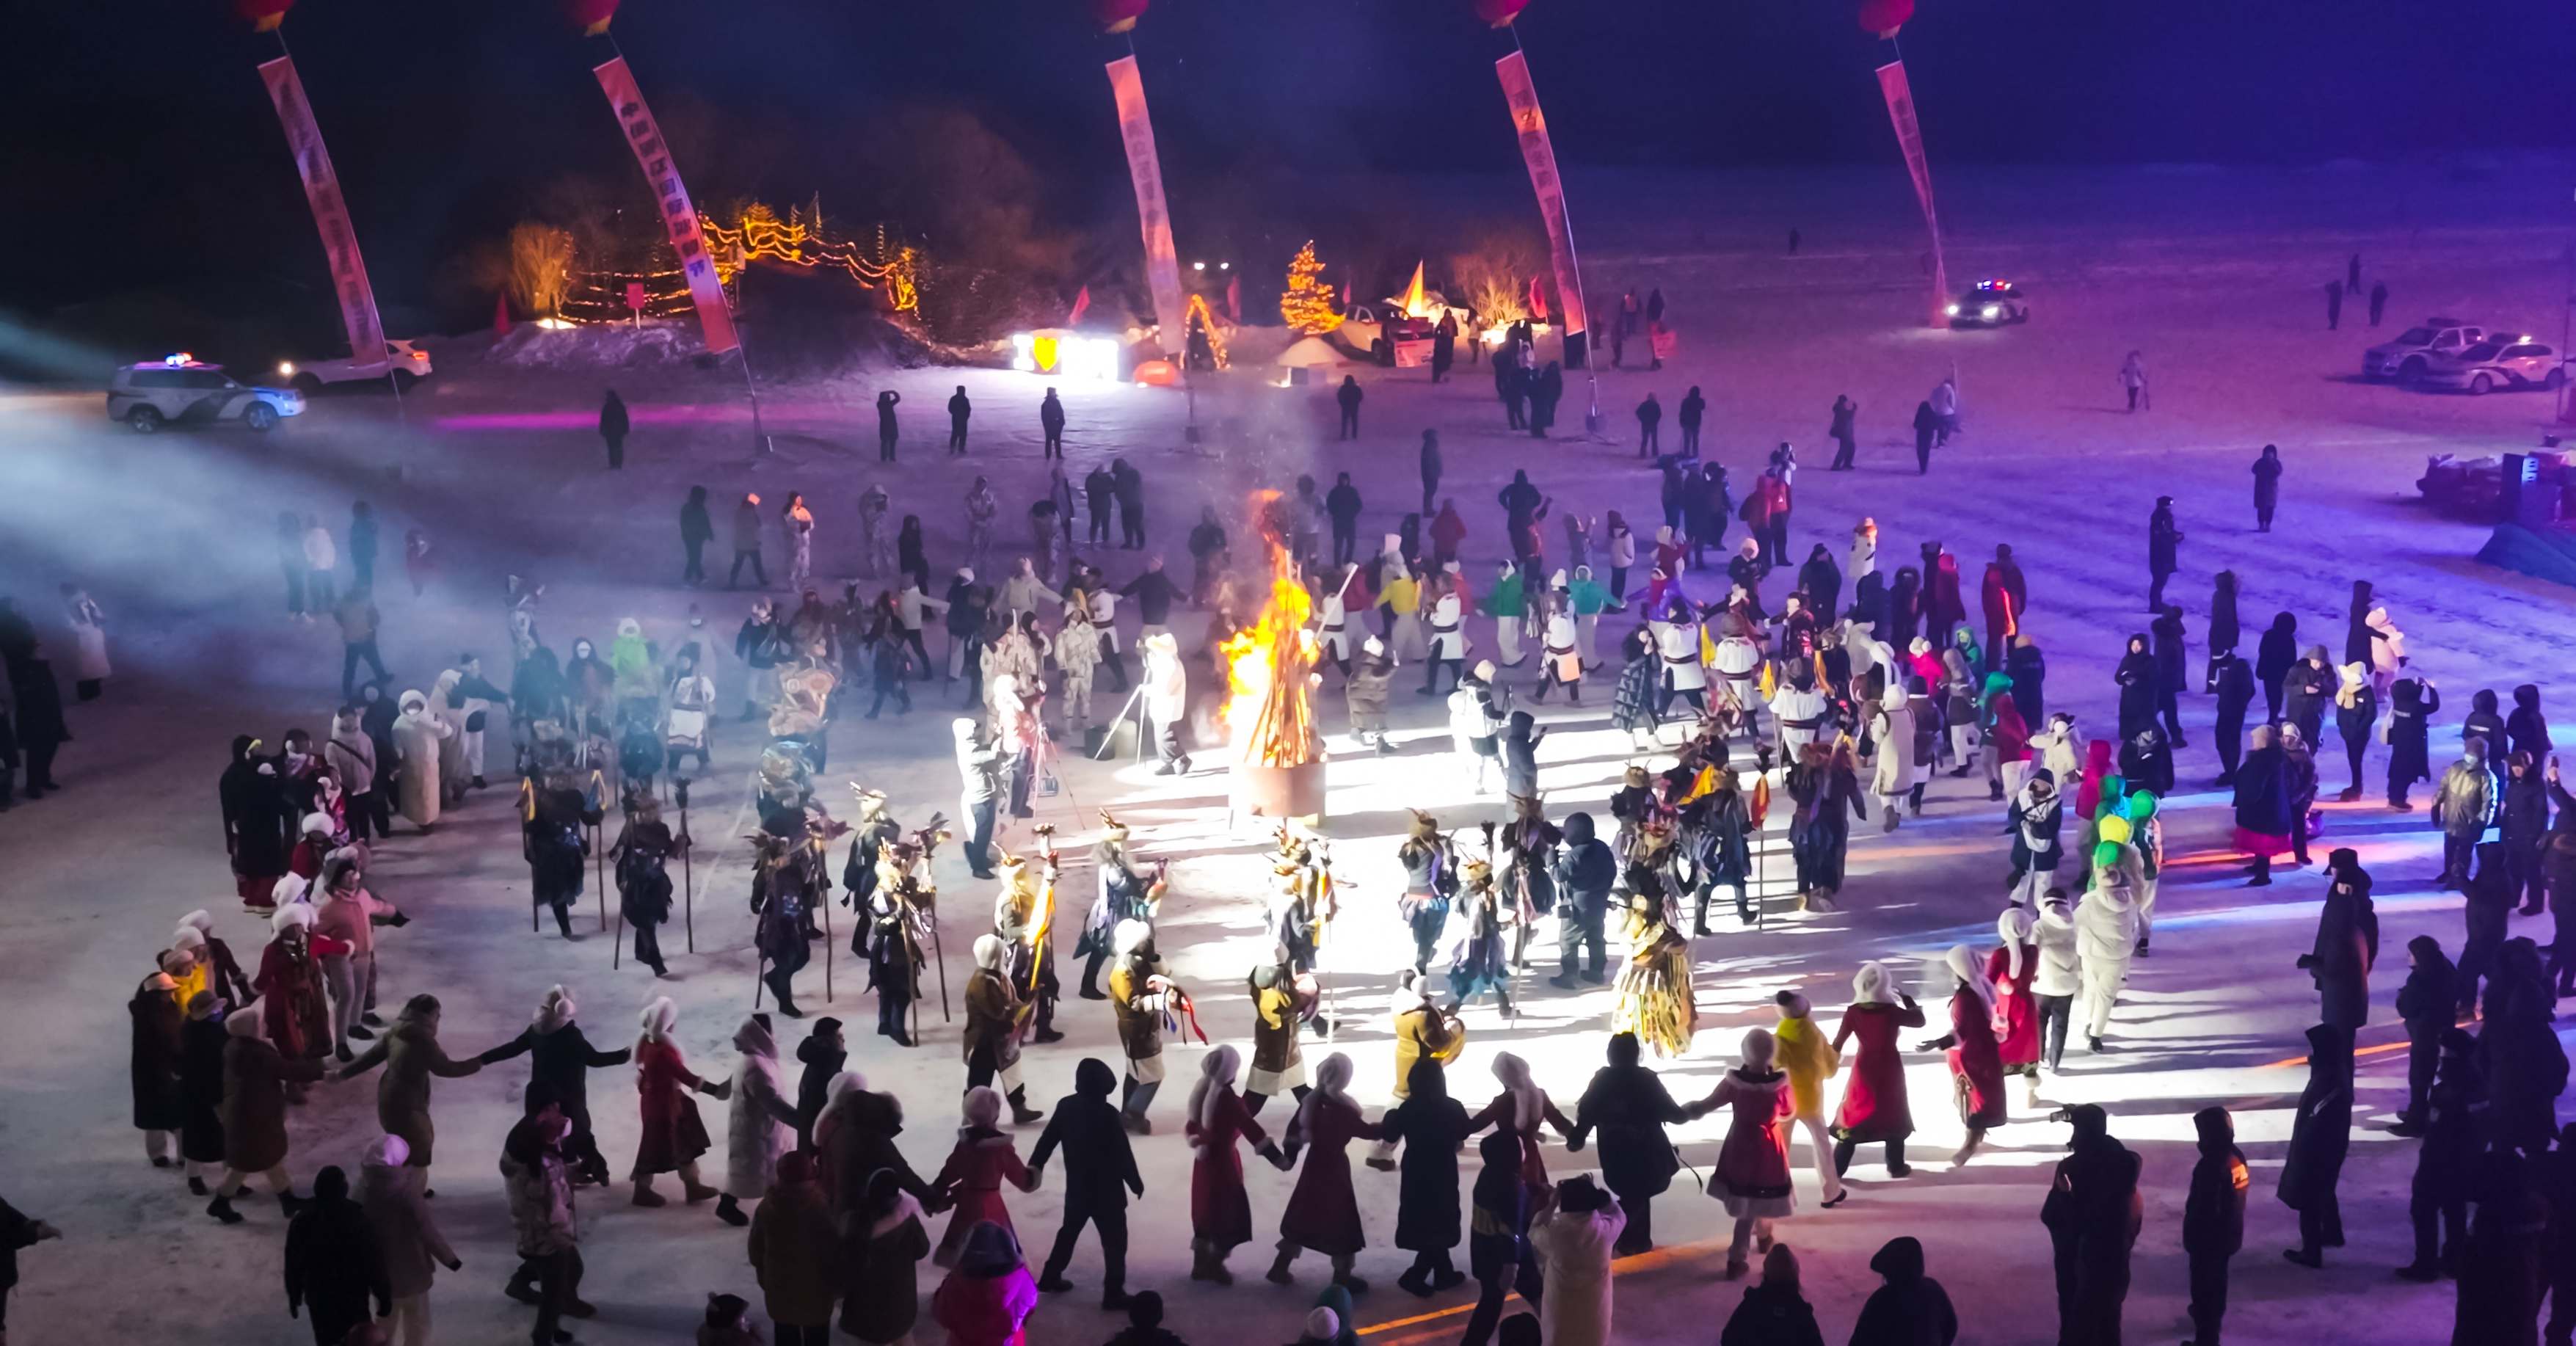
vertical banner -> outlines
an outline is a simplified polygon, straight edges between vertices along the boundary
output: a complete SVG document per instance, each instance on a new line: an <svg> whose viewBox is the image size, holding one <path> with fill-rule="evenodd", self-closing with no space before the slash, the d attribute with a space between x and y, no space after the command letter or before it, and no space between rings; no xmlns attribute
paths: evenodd
<svg viewBox="0 0 2576 1346"><path fill-rule="evenodd" d="M340 185L291 58L282 56L259 65L258 70L270 94L302 180L333 279L335 294L353 359L362 362L383 361L386 347L380 318Z"/></svg>
<svg viewBox="0 0 2576 1346"><path fill-rule="evenodd" d="M1165 352L1174 361L1183 361L1188 347L1184 300L1155 141L1136 59L1132 55L1109 62L1106 67L1136 195L1151 294Z"/></svg>
<svg viewBox="0 0 2576 1346"><path fill-rule="evenodd" d="M1523 54L1517 50L1495 64L1547 232L1553 272L1558 292L1558 305L1569 340L1585 332L1586 312L1563 190L1546 125Z"/></svg>
<svg viewBox="0 0 2576 1346"><path fill-rule="evenodd" d="M676 165L625 61L619 56L594 67L594 73L659 204L671 245L681 264L709 354L719 355L737 350L740 345L713 260Z"/></svg>
<svg viewBox="0 0 2576 1346"><path fill-rule="evenodd" d="M1906 161L1931 238L1933 293L1930 314L1932 327L1947 327L1946 306L1951 300L1947 283L1942 239L1927 162L1914 103L1901 59L1877 67L1876 72L1899 145Z"/></svg>

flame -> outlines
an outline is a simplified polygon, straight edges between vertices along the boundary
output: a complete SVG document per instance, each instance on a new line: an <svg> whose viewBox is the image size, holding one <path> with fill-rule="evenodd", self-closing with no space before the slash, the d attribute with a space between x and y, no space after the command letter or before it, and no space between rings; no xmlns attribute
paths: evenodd
<svg viewBox="0 0 2576 1346"><path fill-rule="evenodd" d="M1275 538L1263 537L1270 564L1270 592L1258 619L1220 643L1219 651L1228 672L1229 696L1220 716L1231 732L1238 764L1273 767L1297 766L1313 760L1316 754L1314 718L1309 676L1316 659L1313 637L1305 628L1311 614L1311 599L1297 576L1291 557Z"/></svg>

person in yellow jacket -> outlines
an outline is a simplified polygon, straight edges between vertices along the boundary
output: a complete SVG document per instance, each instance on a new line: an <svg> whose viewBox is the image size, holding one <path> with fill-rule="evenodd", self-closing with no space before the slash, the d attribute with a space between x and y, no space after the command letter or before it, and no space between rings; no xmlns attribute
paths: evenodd
<svg viewBox="0 0 2576 1346"><path fill-rule="evenodd" d="M1779 1020L1773 1032L1776 1045L1775 1063L1789 1075L1793 1120L1806 1133L1822 1188L1824 1208L1838 1205L1847 1195L1832 1158L1833 1149L1824 1115L1823 1083L1837 1072L1840 1058L1830 1040L1812 1020L1808 998L1795 990L1782 990L1775 997Z"/></svg>

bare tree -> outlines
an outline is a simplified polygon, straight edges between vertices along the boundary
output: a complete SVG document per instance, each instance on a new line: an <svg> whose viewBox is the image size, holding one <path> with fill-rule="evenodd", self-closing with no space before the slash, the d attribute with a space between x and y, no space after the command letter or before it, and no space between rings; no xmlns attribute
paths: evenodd
<svg viewBox="0 0 2576 1346"><path fill-rule="evenodd" d="M557 316L570 284L575 249L573 235L565 229L525 220L513 227L509 240L509 275L511 292L527 313Z"/></svg>

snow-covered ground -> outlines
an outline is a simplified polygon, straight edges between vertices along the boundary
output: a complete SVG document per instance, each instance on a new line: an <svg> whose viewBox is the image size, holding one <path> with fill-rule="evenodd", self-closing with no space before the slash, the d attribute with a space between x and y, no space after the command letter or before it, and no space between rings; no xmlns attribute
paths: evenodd
<svg viewBox="0 0 2576 1346"><path fill-rule="evenodd" d="M1363 369L1365 435L1332 443L1324 388L1280 390L1244 369L1199 394L1201 420L1267 445L1230 454L1184 447L1178 392L1067 386L1069 469L1121 453L1144 470L1155 545L1183 570L1182 533L1203 503L1234 512L1251 487L1350 469L1370 501L1363 536L1388 531L1416 496L1413 449L1438 428L1482 575L1505 549L1491 501L1517 465L1560 507L1621 510L1650 534L1655 482L1634 457L1632 407L1699 384L1710 398L1707 448L1745 480L1772 443L1800 446L1794 552L1822 541L1839 557L1850 527L1874 515L1890 566L1936 537L1960 557L1970 586L1995 542L2011 542L2031 581L2030 628L2051 656L2050 703L2107 725L2121 637L2143 626L2144 520L2171 493L2184 527L2174 595L2203 629L2211 574L2233 569L2250 633L2285 609L2332 645L2352 578L2371 578L2449 704L2436 726L2441 753L2468 691L2546 685L2576 647L2566 591L2476 566L2483 531L2414 504L2427 453L2494 451L2534 443L2547 398L2438 398L2355 380L2364 319L2324 330L2320 287L2359 252L2395 327L2434 311L2554 338L2563 292L2567 164L2519 165L2475 181L2430 172L2015 171L1944 175L1957 281L2007 274L2034 296L2029 326L1996 333L1927 332L1911 196L1893 167L1882 173L1576 178L1576 224L1596 289L1659 284L1683 352L1662 372L1603 372L1604 432L1580 435L1583 383L1546 444L1505 435L1482 366L1434 388L1421 372ZM239 432L146 438L106 425L95 393L7 395L9 451L0 455L0 589L49 619L53 584L82 578L111 614L118 665L106 701L73 709L60 796L0 816L0 977L14 1030L0 1044L0 1193L68 1238L26 1253L14 1310L24 1342L168 1335L211 1341L301 1340L280 1312L275 1208L253 1204L249 1224L223 1229L146 1164L127 1121L124 1000L179 914L203 905L247 959L265 936L239 911L218 842L213 784L234 733L326 728L338 671L333 631L282 620L272 521L280 509L311 511L339 530L355 496L384 516L385 653L405 686L426 686L461 649L506 663L501 577L533 573L547 585L540 628L560 653L638 616L667 648L695 605L728 650L750 596L675 588L681 497L804 490L820 518L817 573L855 574L855 498L882 479L955 565L970 478L991 473L1005 500L1006 552L1023 544L1020 510L1040 493L1035 379L994 371L926 371L763 387L775 454L755 458L738 379L685 365L612 375L635 411L628 470L608 474L591 423L602 376L500 366L441 349L441 374L396 406L366 394L320 398L302 420L262 439ZM2378 1130L2402 1093L2402 1057L2364 1058L2365 1103L2343 1189L2351 1246L2314 1273L2281 1262L2294 1220L2271 1196L2313 1007L2307 947L2320 881L2314 869L2264 891L2238 887L2203 697L2187 697L2155 956L2135 968L2106 1056L2071 1055L2052 1102L2101 1101L2145 1159L2145 1232L2127 1322L2133 1335L2180 1328L2191 1112L2222 1101L2258 1171L2230 1334L2240 1341L2420 1342L2446 1329L2449 1289L2394 1282L2413 1150ZM659 985L633 966L612 972L607 941L523 929L527 896L506 784L380 847L378 892L417 919L382 941L389 1002L426 989L446 1000L444 1040L455 1053L516 1033L549 984L574 990L597 1041L629 1036L636 1007L658 993L682 1005L681 1038L701 1071L730 1069L727 1045L752 989L741 789L755 754L743 731L721 738L691 820L708 853L696 869L696 951ZM1762 930L1699 942L1697 1049L1666 1071L1677 1096L1710 1089L1773 991L1805 987L1829 1024L1863 958L1887 958L1907 986L1945 993L1940 953L1988 940L2005 867L1995 813L1979 783L1937 784L1921 823L1855 838L1845 911L1804 917L1776 896ZM1923 1239L1967 1326L1963 1339L2014 1344L2053 1340L2047 1246L2036 1219L2063 1129L2018 1106L1992 1148L1960 1172L1944 1164L1959 1135L1937 1055L1912 1058L1920 1128L1906 1182L1861 1160L1854 1200L1821 1214L1800 1146L1800 1201L1782 1234L1804 1257L1808 1292L1838 1340L1873 1283L1868 1255L1899 1233ZM1162 945L1214 1034L1249 1036L1242 982L1257 943L1260 838L1225 831L1221 777L1070 764L1043 813L1079 845L1100 805L1135 823L1141 848L1176 860ZM1385 1102L1392 1070L1382 1010L1404 952L1390 902L1404 806L1454 825L1500 815L1470 797L1434 704L1399 695L1402 752L1331 768L1335 858L1351 890L1327 965L1364 1100ZM737 1233L702 1209L584 1192L585 1340L680 1340L712 1290L755 1294ZM438 1215L468 1267L439 1282L437 1341L505 1340L527 1311L500 1298L511 1234L493 1165L525 1075L515 1064L438 1086ZM1216 1292L1185 1279L1187 1151L1177 1132L1198 1049L1182 1049L1144 1165L1130 1287L1161 1289L1192 1340L1287 1340L1324 1269L1307 1258L1294 1292L1258 1282L1259 1243ZM2421 814L2330 804L2327 844L2359 847L2377 877L2385 959L2365 1049L2398 1040L2389 1010L2406 939L2431 932L2456 947L2457 899L2429 890L2437 845ZM1622 1339L1703 1341L1738 1296L1717 1282L1726 1221L1685 1184L1662 1202L1666 1252L1622 1268ZM1495 1051L1529 1058L1569 1104L1599 1057L1608 992L1526 991L1523 1017L1480 1008L1454 1091L1480 1099ZM954 799L949 706L928 687L910 715L834 731L832 800L846 779L877 786L915 824ZM862 974L843 954L830 1010L850 1024L854 1068L907 1100L912 1162L935 1170L962 1082L954 1028L902 1053L870 1034ZM1622 761L1604 679L1583 711L1545 707L1550 811L1599 809ZM1363 1173L1372 1341L1446 1339L1463 1321L1463 1299L1418 1303L1392 1287L1395 1183ZM373 1130L372 1083L323 1088L295 1117L293 1169L351 1165ZM1916 400L1955 364L1966 392L1968 431L1918 477L1906 425ZM1028 1063L1032 1096L1050 1105L1084 1054L1115 1056L1101 1006L1068 1001L1062 1043ZM1082 1294L1050 1300L1032 1341L1087 1344L1115 1326L1093 1306L1096 1254L1077 1258ZM990 891L943 856L951 992ZM2277 531L2252 532L2247 464L2268 440L2288 462ZM1861 403L1861 470L1824 473L1826 408L1838 392ZM622 1071L594 1083L602 1147L621 1165L635 1142ZM871 403L880 387L905 394L904 463L876 464ZM944 397L962 381L977 402L973 453L945 458ZM441 563L424 598L402 583L401 537L420 527ZM2114 380L2122 355L2142 351L2154 406L2126 415ZM1025 1241L1053 1234L1055 1185L1013 1203ZM1258 1219L1274 1219L1288 1179L1256 1168ZM1681 1129L1685 1156L1705 1172L1716 1122ZM2339 744L2320 754L2329 793L2344 783ZM823 1008L819 967L805 974L808 1012ZM717 673L730 697L742 686L728 655ZM1794 258L1780 238L1792 223L1805 246Z"/></svg>

